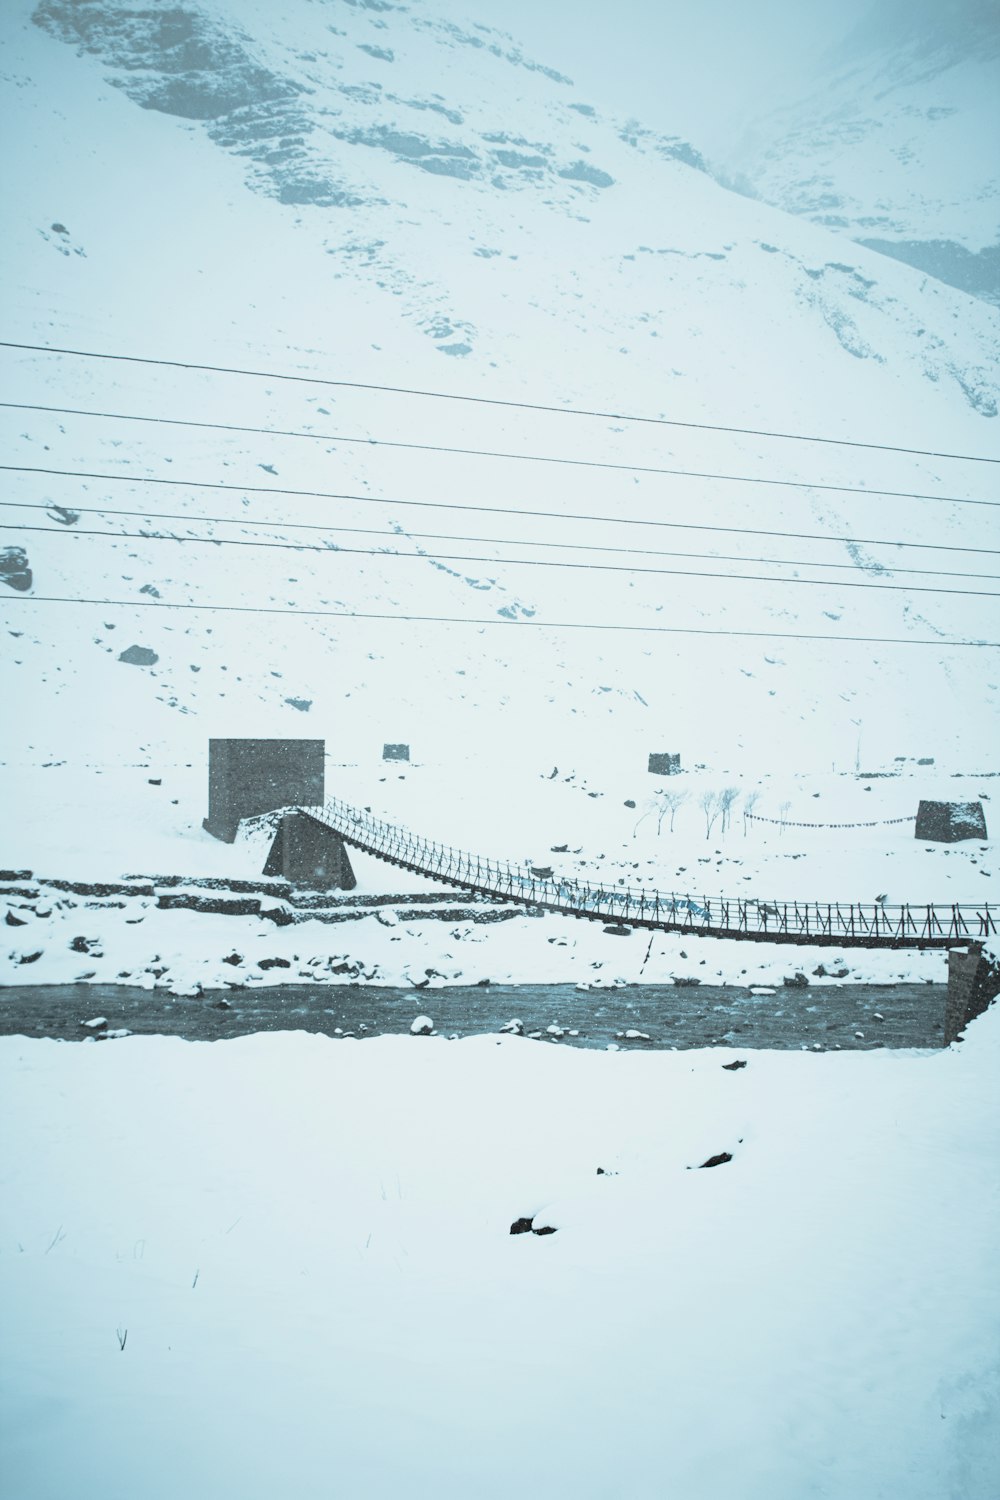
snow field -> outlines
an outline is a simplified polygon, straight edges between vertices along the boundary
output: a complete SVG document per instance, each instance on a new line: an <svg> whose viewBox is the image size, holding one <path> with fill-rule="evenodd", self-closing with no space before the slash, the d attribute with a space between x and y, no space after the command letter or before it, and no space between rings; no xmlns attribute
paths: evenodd
<svg viewBox="0 0 1000 1500"><path fill-rule="evenodd" d="M20 1143L3 1166L4 1469L16 1493L37 1497L222 1495L476 1496L572 1494L584 1497L796 1497L984 1500L994 1492L1000 1295L993 1272L998 1236L995 1154L1000 1133L995 1087L1000 1013L977 1020L963 1045L938 1054L823 1055L753 1053L745 1070L725 1072L730 1051L608 1055L533 1046L519 1038L383 1038L360 1045L287 1032L210 1046L159 1038L80 1046L11 1038L0 1043L4 1112ZM525 1214L558 1232L511 1238L509 1224ZM688 1170L723 1150L734 1160L711 1171Z"/></svg>

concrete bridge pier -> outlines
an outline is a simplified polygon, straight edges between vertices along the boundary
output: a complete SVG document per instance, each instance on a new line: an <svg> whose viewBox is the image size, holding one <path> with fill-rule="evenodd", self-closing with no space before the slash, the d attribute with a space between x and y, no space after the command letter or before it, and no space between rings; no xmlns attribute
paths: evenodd
<svg viewBox="0 0 1000 1500"><path fill-rule="evenodd" d="M972 942L965 948L951 948L948 955L948 980L944 1027L944 1045L949 1045L960 1036L970 1022L987 1009L1000 992L1000 964L984 955L982 943Z"/></svg>
<svg viewBox="0 0 1000 1500"><path fill-rule="evenodd" d="M263 873L269 876L280 876L296 885L314 889L330 889L353 890L357 883L344 842L334 830L303 813L288 813L282 817L274 838Z"/></svg>

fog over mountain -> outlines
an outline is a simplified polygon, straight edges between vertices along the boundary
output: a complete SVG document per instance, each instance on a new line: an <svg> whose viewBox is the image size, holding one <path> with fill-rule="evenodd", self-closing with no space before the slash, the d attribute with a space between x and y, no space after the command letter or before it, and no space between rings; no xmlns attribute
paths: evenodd
<svg viewBox="0 0 1000 1500"><path fill-rule="evenodd" d="M585 26L573 22L580 9L557 2L543 7L515 3L505 9L506 23L559 57L577 82L654 124L688 133L722 180L921 268L930 274L994 303L1000 296L1000 10L993 0L867 0L821 8L775 0L749 6L714 0L698 7L662 6L631 0L611 9L588 5ZM485 20L497 7L474 0L471 9Z"/></svg>
<svg viewBox="0 0 1000 1500"><path fill-rule="evenodd" d="M146 739L250 725L273 731L337 721L345 693L354 696L341 736L366 735L394 701L458 744L501 710L559 741L587 720L643 744L657 724L696 724L704 746L853 763L861 723L873 752L979 758L992 743L996 677L964 643L996 636L982 549L996 545L989 466L947 456L997 453L999 319L978 282L970 294L895 259L911 245L957 244L980 265L989 241L984 153L964 146L991 63L984 49L932 43L917 26L905 53L896 48L901 11L821 39L841 59L826 85L827 116L803 71L799 106L743 94L758 123L753 151L698 140L690 80L675 123L668 95L649 118L623 107L621 68L575 81L582 37L595 56L613 24L646 80L662 57L665 77L704 66L708 22L686 22L668 51L661 12L647 34L634 7L566 21L566 57L507 31L514 13L461 0L203 0L141 5L122 0L12 0L4 9L5 206L5 330L16 341L362 383L336 388L5 350L8 399L61 410L3 412L12 476L7 537L23 582L16 664L6 664L12 695L32 681L31 755L57 749L70 711L98 739L116 730L87 713L97 691ZM247 603L278 610L248 656L245 620L204 608ZM404 396L398 386L529 403L516 409ZM665 426L558 414L565 405L698 425ZM56 597L121 601L103 622ZM766 432L817 435L871 448L767 438ZM302 615L307 609L374 618L365 625ZM788 56L819 59L801 28ZM158 658L142 667L118 653L134 645ZM462 621L399 629L399 616Z"/></svg>
<svg viewBox="0 0 1000 1500"><path fill-rule="evenodd" d="M990 0L958 0L952 4L877 4L807 79L800 100L756 118L729 156L751 191L989 301L1000 301L1000 12Z"/></svg>

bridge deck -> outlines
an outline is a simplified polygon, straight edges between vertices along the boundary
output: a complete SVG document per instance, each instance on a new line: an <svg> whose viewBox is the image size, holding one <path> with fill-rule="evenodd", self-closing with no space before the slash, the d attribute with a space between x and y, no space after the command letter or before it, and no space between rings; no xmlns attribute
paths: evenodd
<svg viewBox="0 0 1000 1500"><path fill-rule="evenodd" d="M997 934L996 909L984 905L899 905L761 900L745 897L696 898L641 889L603 887L555 877L542 878L504 863L432 842L336 799L319 808L300 808L295 810L334 831L348 844L397 867L484 898L511 901L584 920L738 940L820 946L948 949Z"/></svg>

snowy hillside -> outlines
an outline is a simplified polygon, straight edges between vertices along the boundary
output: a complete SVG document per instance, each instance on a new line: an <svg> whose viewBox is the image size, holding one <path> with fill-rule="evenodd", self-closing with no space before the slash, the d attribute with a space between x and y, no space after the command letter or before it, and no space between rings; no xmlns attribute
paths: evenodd
<svg viewBox="0 0 1000 1500"><path fill-rule="evenodd" d="M1000 301L1000 14L992 0L961 0L944 6L939 0L905 0L874 6L868 16L801 87L798 101L761 114L725 155L730 172L749 192L910 264L947 283L994 303Z"/></svg>
<svg viewBox="0 0 1000 1500"><path fill-rule="evenodd" d="M772 772L774 813L798 774L890 770L898 760L935 759L934 778L992 769L999 679L996 642L994 467L934 453L998 456L1000 317L984 304L816 225L723 188L703 170L696 144L619 122L505 34L463 22L461 4L316 3L210 0L196 6L12 0L3 8L4 120L17 148L4 159L6 340L317 378L311 383L3 349L4 547L23 549L31 587L1 582L6 775L32 812L18 832L18 860L105 843L123 766L175 766L186 785L169 828L179 869L201 858L205 744L210 734L321 735L360 801L376 797L381 741L412 740L429 776L400 817L431 834L451 800L476 812L461 841L503 836L504 803L558 764L634 801L649 750L672 749L712 772ZM437 399L373 387L409 388L752 430L756 435ZM775 439L769 431L889 446L887 450ZM53 793L49 761L69 762Z"/></svg>

